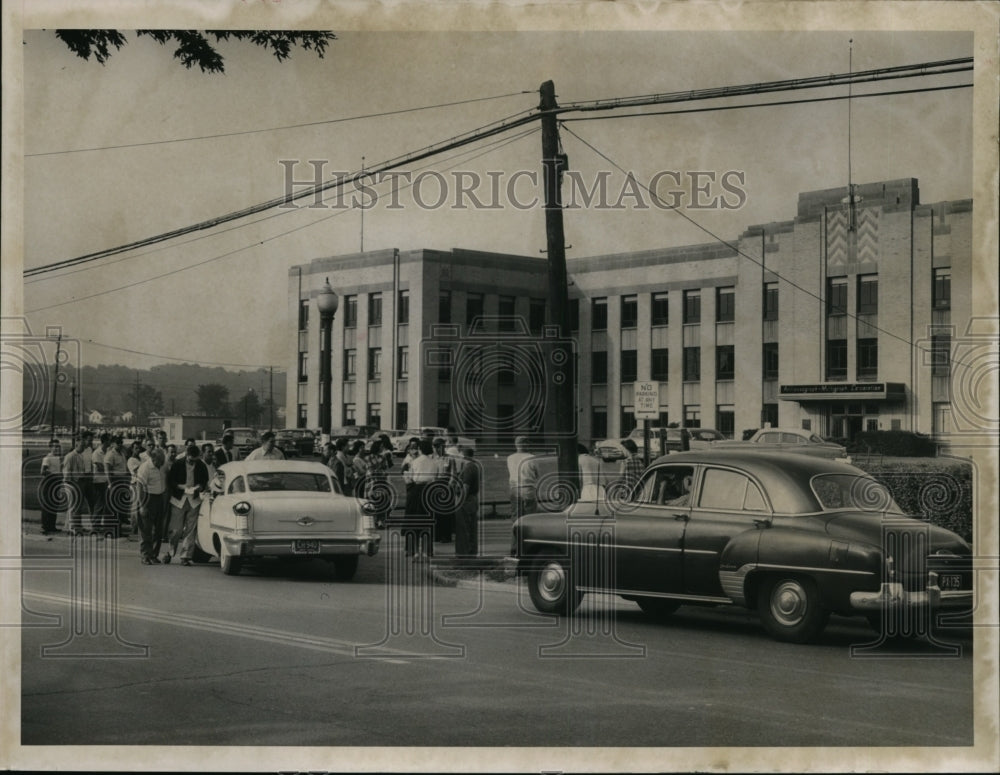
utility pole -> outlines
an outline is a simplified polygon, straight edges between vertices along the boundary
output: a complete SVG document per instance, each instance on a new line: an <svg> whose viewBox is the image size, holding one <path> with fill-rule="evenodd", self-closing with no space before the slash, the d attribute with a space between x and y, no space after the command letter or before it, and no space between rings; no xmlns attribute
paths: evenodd
<svg viewBox="0 0 1000 775"><path fill-rule="evenodd" d="M133 425L139 426L139 404L140 390L139 373L137 370L136 374L135 395L135 412L133 420Z"/></svg>
<svg viewBox="0 0 1000 775"><path fill-rule="evenodd" d="M269 430L273 431L274 417L273 390L273 366L269 366Z"/></svg>
<svg viewBox="0 0 1000 775"><path fill-rule="evenodd" d="M556 112L557 106L553 81L546 81L540 87L540 102L542 137L542 160L544 173L545 209L548 266L549 322L558 326L558 338L549 348L543 344L543 350L551 352L550 368L551 374L548 396L555 408L558 451L558 468L561 478L568 481L575 492L579 493L580 485L576 445L576 388L574 376L574 359L569 337L567 274L561 193L562 176L567 160L561 149Z"/></svg>
<svg viewBox="0 0 1000 775"><path fill-rule="evenodd" d="M50 417L50 438L55 437L55 414L57 393L57 389L59 381L59 364L61 356L61 332L57 339L57 348L54 366L54 377L52 387L52 399Z"/></svg>

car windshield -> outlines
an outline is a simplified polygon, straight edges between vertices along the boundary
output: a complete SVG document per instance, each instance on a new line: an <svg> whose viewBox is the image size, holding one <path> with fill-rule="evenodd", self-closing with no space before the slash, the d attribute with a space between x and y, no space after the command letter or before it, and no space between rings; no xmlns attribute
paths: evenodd
<svg viewBox="0 0 1000 775"><path fill-rule="evenodd" d="M812 434L808 437L810 442L816 444L820 444L824 443L823 439L816 434Z"/></svg>
<svg viewBox="0 0 1000 775"><path fill-rule="evenodd" d="M250 492L279 491L316 492L331 492L330 480L328 476L318 473L287 471L289 472L267 472L247 474L247 478Z"/></svg>
<svg viewBox="0 0 1000 775"><path fill-rule="evenodd" d="M883 484L868 475L838 474L820 474L812 478L811 487L824 511L832 511L845 509L878 512L904 513L894 501L890 492Z"/></svg>

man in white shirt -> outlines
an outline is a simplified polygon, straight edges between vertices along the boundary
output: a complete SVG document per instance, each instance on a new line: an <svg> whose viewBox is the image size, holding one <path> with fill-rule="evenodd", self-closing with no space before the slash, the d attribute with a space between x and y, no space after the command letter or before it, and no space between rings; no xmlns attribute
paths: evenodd
<svg viewBox="0 0 1000 775"><path fill-rule="evenodd" d="M59 500L58 488L62 482L61 471L61 465L62 459L60 442L54 438L50 443L49 453L42 459L41 466L42 477L39 490L42 530L43 535L50 535L57 532L56 524L57 518L56 506Z"/></svg>
<svg viewBox="0 0 1000 775"><path fill-rule="evenodd" d="M247 461L260 460L281 460L285 459L282 451L275 446L275 434L271 431L266 431L261 438L261 446L249 453L246 459Z"/></svg>
<svg viewBox="0 0 1000 775"><path fill-rule="evenodd" d="M85 461L83 453L93 435L79 437L74 448L63 458L61 467L64 485L67 489L68 508L66 529L75 535L82 535L83 531L81 515L83 508L83 491L91 473Z"/></svg>
<svg viewBox="0 0 1000 775"><path fill-rule="evenodd" d="M107 433L102 433L100 437L100 445L92 451L93 483L93 496L91 520L93 530L99 531L106 527L110 526L110 513L108 503L108 493L109 481L104 462L104 458L110 447L112 437Z"/></svg>
<svg viewBox="0 0 1000 775"><path fill-rule="evenodd" d="M516 519L525 514L535 511L537 507L536 490L539 477L538 469L531 453L527 451L527 438L519 435L515 440L515 453L511 454L507 459L512 517Z"/></svg>
<svg viewBox="0 0 1000 775"><path fill-rule="evenodd" d="M149 451L149 458L142 462L136 472L136 484L138 503L138 525L140 537L140 553L142 563L146 565L160 564L159 553L166 511L165 504L166 479L162 470L165 459L164 451L159 448L154 448Z"/></svg>

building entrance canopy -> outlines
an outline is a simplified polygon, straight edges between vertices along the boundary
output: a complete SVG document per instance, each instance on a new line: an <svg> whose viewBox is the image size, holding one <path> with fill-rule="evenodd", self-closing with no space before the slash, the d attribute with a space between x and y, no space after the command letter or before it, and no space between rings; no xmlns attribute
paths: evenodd
<svg viewBox="0 0 1000 775"><path fill-rule="evenodd" d="M855 383L837 382L832 383L780 385L779 394L780 399L800 402L809 401L821 401L826 402L837 401L880 400L891 402L901 402L905 400L905 383L889 382L865 382Z"/></svg>

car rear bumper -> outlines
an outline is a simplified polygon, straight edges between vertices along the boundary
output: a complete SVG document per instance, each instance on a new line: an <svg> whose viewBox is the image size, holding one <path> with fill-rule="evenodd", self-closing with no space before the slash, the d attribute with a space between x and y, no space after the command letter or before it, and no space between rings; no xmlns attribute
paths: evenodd
<svg viewBox="0 0 1000 775"><path fill-rule="evenodd" d="M241 557L318 557L355 554L373 556L378 552L381 537L375 533L340 538L289 536L270 536L263 538L244 536L220 536L221 540L225 542L229 553ZM315 550L304 551L297 547L296 542L311 541L316 542Z"/></svg>
<svg viewBox="0 0 1000 775"><path fill-rule="evenodd" d="M878 592L853 592L850 596L850 603L853 609L860 613L877 612L889 609L926 607L932 609L971 609L973 602L973 592L969 590L940 590L933 575L925 591L907 591L898 583L883 583Z"/></svg>

